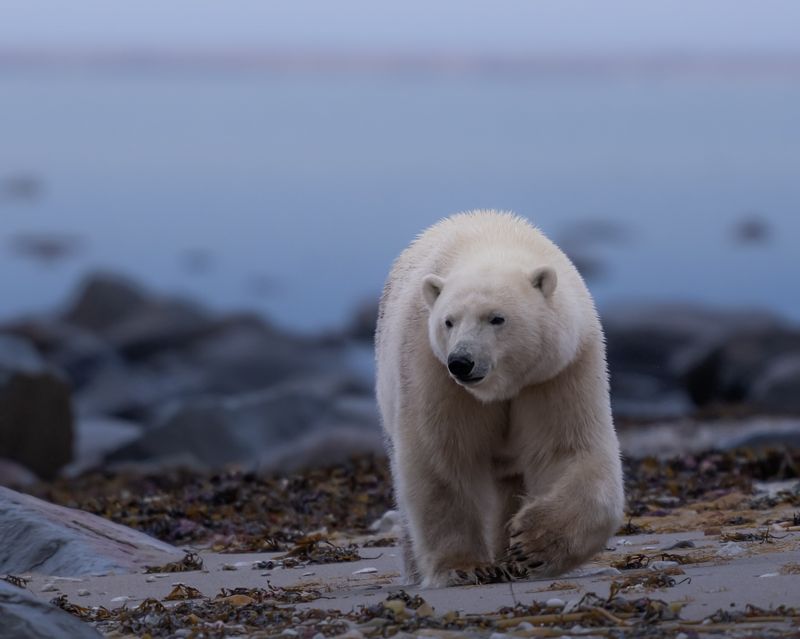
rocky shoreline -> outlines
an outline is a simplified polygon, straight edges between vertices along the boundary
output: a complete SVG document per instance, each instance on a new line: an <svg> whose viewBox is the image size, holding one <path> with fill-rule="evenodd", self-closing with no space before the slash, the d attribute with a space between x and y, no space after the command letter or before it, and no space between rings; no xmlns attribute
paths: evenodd
<svg viewBox="0 0 800 639"><path fill-rule="evenodd" d="M0 638L69 636L228 637L322 637L435 636L439 637L562 636L794 636L798 621L800 518L800 329L764 313L730 313L685 306L621 308L605 315L614 411L625 459L628 522L592 564L555 582L530 581L425 591L402 586L399 576L391 488L372 391L371 313L361 309L349 331L314 337L286 334L258 316L216 314L188 301L157 296L118 276L98 274L85 281L63 311L5 322L0 330L0 487L0 514Z"/></svg>

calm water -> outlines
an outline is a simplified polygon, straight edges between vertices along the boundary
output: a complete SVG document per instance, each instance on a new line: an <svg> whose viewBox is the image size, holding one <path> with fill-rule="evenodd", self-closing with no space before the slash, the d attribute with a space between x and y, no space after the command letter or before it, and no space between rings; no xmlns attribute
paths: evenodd
<svg viewBox="0 0 800 639"><path fill-rule="evenodd" d="M0 71L0 177L25 170L42 178L45 188L41 198L28 202L0 200L0 316L51 307L62 300L81 273L100 266L132 274L159 290L186 292L221 308L258 307L280 323L306 330L340 326L359 302L376 297L392 259L419 230L446 214L479 206L512 209L532 219L556 240L569 237L576 222L609 220L625 229L624 237L592 248L592 255L606 264L606 272L591 285L601 305L638 298L696 300L727 306L763 306L800 320L798 241L800 237L800 80L787 73L766 77L696 74L650 76L466 75L142 72L10 70ZM33 232L63 232L85 238L85 251L56 267L36 263L10 250L12 236ZM771 229L768 243L743 246L732 238L732 225L753 211L765 216ZM212 256L200 273L191 271L180 255L197 250Z"/></svg>

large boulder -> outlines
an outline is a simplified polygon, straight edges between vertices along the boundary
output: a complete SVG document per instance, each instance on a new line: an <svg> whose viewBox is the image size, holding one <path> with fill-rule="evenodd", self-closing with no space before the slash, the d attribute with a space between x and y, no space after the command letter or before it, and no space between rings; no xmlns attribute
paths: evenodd
<svg viewBox="0 0 800 639"><path fill-rule="evenodd" d="M151 294L122 276L105 273L97 273L90 276L83 284L75 299L62 318L68 324L91 332L107 341L128 360L143 359L163 350L179 346L207 330L210 322L208 314L195 304L180 299L164 298Z"/></svg>
<svg viewBox="0 0 800 639"><path fill-rule="evenodd" d="M79 639L99 639L103 636L90 625L62 610L37 598L28 590L0 581L0 639L47 639L62 638Z"/></svg>
<svg viewBox="0 0 800 639"><path fill-rule="evenodd" d="M800 357L800 331L782 327L770 327L762 329L739 331L725 335L714 344L699 354L686 372L687 389L697 405L729 403L759 404L759 408L779 411L793 408L798 405L788 400L786 393L799 390L796 385L796 366L779 362L790 362Z"/></svg>
<svg viewBox="0 0 800 639"><path fill-rule="evenodd" d="M722 311L684 304L620 306L603 314L611 379L612 401L616 412L628 415L650 417L673 417L691 412L695 398L691 383L687 389L687 380L700 359L730 336L745 331L771 331L781 327L780 321L768 314L754 311Z"/></svg>
<svg viewBox="0 0 800 639"><path fill-rule="evenodd" d="M753 385L750 395L752 402L758 407L766 411L800 414L800 350L793 353L777 357L765 366L763 372Z"/></svg>
<svg viewBox="0 0 800 639"><path fill-rule="evenodd" d="M253 393L229 397L205 397L177 402L165 412L139 439L109 456L109 461L171 460L214 468L233 463L250 463L264 470L312 465L319 458L320 442L336 440L347 444L357 439L352 433L360 433L362 442L374 442L373 448L380 448L380 431L373 397L354 393L358 386L352 387L345 381L327 378L320 380L304 380ZM339 456L347 452L348 446L328 447L328 451L341 450Z"/></svg>
<svg viewBox="0 0 800 639"><path fill-rule="evenodd" d="M122 359L115 349L103 339L85 328L71 325L55 317L49 316L25 317L4 325L1 331L24 339L31 343L47 362L66 375L74 389L78 389L110 367L122 364Z"/></svg>
<svg viewBox="0 0 800 639"><path fill-rule="evenodd" d="M54 505L31 496L0 487L0 573L20 574L33 572L41 574L73 577L95 573L127 573L140 571L146 565L162 564L179 559L183 555L179 550L142 533L79 510Z"/></svg>
<svg viewBox="0 0 800 639"><path fill-rule="evenodd" d="M26 341L10 335L0 335L0 456L20 463L47 480L56 476L59 469L72 460L73 442L73 420L69 385L43 361L33 346Z"/></svg>

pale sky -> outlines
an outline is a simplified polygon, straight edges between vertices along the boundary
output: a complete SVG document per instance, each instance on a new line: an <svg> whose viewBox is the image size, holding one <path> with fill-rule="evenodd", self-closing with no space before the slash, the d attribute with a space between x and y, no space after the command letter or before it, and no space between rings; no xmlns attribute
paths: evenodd
<svg viewBox="0 0 800 639"><path fill-rule="evenodd" d="M618 53L677 52L800 52L800 3L796 0L695 0L685 1L647 0L512 0L479 2L472 0L403 0L395 3L376 0L141 0L132 1L96 0L0 0L0 48L111 49L187 48L212 49L258 48L283 49L347 49L357 51L445 51L500 54L613 52Z"/></svg>

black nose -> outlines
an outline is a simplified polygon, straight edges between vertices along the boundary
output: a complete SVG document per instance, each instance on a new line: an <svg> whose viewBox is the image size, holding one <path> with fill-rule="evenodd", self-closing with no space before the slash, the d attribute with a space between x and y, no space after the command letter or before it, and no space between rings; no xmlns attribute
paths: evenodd
<svg viewBox="0 0 800 639"><path fill-rule="evenodd" d="M466 378L472 370L474 366L474 362L469 357L462 355L451 355L448 359L448 370L455 376L460 379Z"/></svg>

